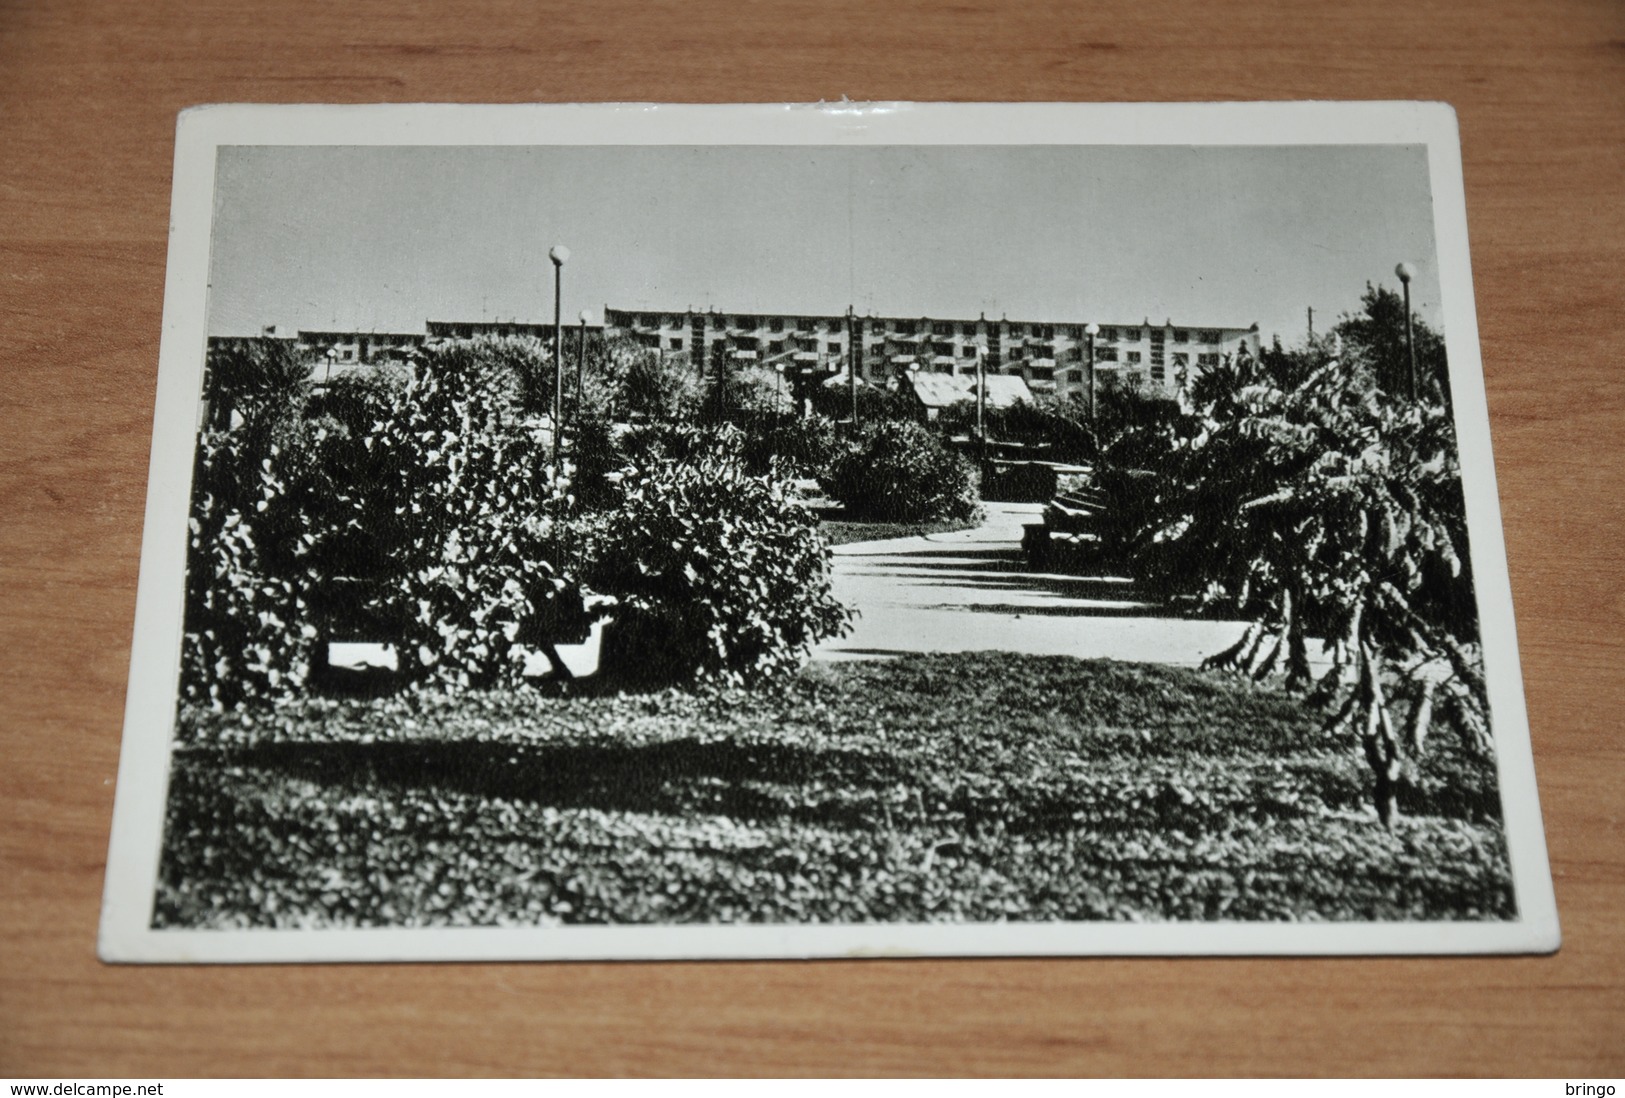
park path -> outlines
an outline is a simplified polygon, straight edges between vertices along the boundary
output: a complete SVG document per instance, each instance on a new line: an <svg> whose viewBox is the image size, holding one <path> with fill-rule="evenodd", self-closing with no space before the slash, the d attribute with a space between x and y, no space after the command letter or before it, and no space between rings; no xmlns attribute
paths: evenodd
<svg viewBox="0 0 1625 1098"><path fill-rule="evenodd" d="M1140 600L1127 579L1038 573L1027 570L1020 545L1024 524L1041 522L1042 504L988 503L986 521L972 530L844 545L834 548L833 590L836 597L861 613L849 636L820 643L812 655L821 660L883 658L909 652L993 650L1192 665L1236 642L1245 628L1243 623L1163 616L1159 606Z"/></svg>

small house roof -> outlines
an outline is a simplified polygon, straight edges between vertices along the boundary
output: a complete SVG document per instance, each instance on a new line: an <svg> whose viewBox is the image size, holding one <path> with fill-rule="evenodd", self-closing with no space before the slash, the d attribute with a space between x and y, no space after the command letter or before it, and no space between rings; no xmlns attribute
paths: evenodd
<svg viewBox="0 0 1625 1098"><path fill-rule="evenodd" d="M921 403L928 408L940 408L949 406L969 398L970 392L963 386L956 383L956 379L949 375L930 373L915 373L907 377L914 393Z"/></svg>
<svg viewBox="0 0 1625 1098"><path fill-rule="evenodd" d="M989 406L1003 408L1022 402L1032 402L1032 393L1024 379L1019 375L994 375L985 377L986 391L986 399ZM974 390L974 379L966 377L967 390Z"/></svg>
<svg viewBox="0 0 1625 1098"><path fill-rule="evenodd" d="M916 373L909 376L908 380L917 398L928 408L940 408L964 401L975 399L975 378L968 375L957 376L931 373ZM1031 401L1032 393L1024 380L1019 376L988 375L985 379L986 402L989 407L1004 408L1022 401Z"/></svg>

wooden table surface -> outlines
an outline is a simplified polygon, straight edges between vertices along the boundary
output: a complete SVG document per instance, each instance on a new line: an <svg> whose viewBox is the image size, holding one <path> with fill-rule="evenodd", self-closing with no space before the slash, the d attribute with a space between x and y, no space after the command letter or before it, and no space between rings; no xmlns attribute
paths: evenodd
<svg viewBox="0 0 1625 1098"><path fill-rule="evenodd" d="M1621 433L1625 131L1625 6L1614 0L1169 3L821 2L417 2L0 0L0 730L0 1075L43 1077L355 1074L1517 1074L1582 1078L1625 1074L1625 780ZM175 112L210 101L806 101L843 95L862 100L1438 99L1459 110L1484 361L1537 768L1566 944L1556 957L1431 960L1101 960L156 968L102 966L93 955L128 661L158 351Z"/></svg>

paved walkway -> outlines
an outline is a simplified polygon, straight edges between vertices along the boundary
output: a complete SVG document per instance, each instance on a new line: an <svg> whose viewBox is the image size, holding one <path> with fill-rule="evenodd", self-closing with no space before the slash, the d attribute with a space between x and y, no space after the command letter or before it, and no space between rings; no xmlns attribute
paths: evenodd
<svg viewBox="0 0 1625 1098"><path fill-rule="evenodd" d="M1236 642L1246 626L1242 623L1159 616L1159 607L1139 600L1126 579L1035 573L1026 569L1020 545L1023 525L1041 521L1042 505L989 503L987 522L972 530L835 547L834 594L862 613L849 636L818 645L813 658L827 660L882 658L908 652L997 650L1192 665Z"/></svg>

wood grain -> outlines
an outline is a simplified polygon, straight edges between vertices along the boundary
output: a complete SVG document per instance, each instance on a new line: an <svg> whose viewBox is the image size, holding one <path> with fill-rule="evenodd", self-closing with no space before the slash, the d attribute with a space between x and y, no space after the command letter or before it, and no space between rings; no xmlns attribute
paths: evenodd
<svg viewBox="0 0 1625 1098"><path fill-rule="evenodd" d="M0 784L0 1075L73 1076L563 1074L1530 1074L1578 1078L1625 1074L1625 847L1622 837L1625 557L1622 548L1621 240L1625 238L1625 7L1611 0L1168 3L820 2L382 3L0 0L0 724L6 746ZM806 101L845 95L858 99L986 100L1440 99L1459 109L1483 349L1537 765L1566 944L1555 958L1416 960L987 961L212 968L102 967L93 952L129 649L159 335L174 120L179 108L212 101Z"/></svg>

